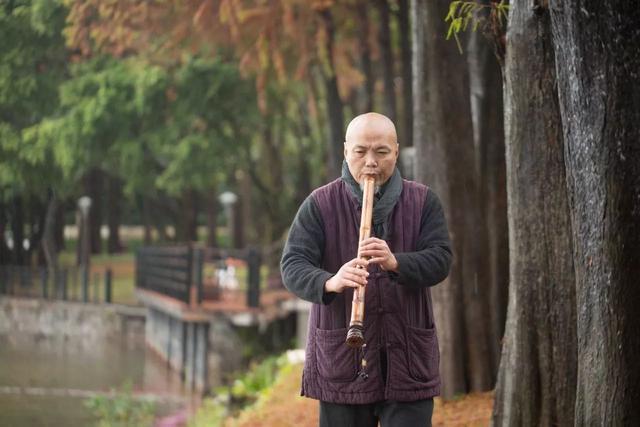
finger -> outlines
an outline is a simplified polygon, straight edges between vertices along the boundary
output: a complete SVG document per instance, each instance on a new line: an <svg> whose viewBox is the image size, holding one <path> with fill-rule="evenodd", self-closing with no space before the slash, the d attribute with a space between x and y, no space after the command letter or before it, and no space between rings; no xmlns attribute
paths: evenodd
<svg viewBox="0 0 640 427"><path fill-rule="evenodd" d="M384 243L374 242L372 242L365 245L360 246L360 250L367 249L372 249L387 250L388 246Z"/></svg>
<svg viewBox="0 0 640 427"><path fill-rule="evenodd" d="M372 257L370 258L386 257L388 256L388 252L381 250L368 250L366 251L362 251L363 256ZM369 263L373 260L369 259Z"/></svg>
<svg viewBox="0 0 640 427"><path fill-rule="evenodd" d="M352 274L349 274L349 273L344 276L345 280L350 280L356 282L360 284L366 284L367 282L367 278L364 276Z"/></svg>
<svg viewBox="0 0 640 427"><path fill-rule="evenodd" d="M366 269L366 266L367 268L369 261L363 258L356 258L354 264L351 266L358 268L356 267L360 267Z"/></svg>
<svg viewBox="0 0 640 427"><path fill-rule="evenodd" d="M348 276L360 279L366 279L369 275L369 273L364 269L351 269L353 270L346 271L345 273L346 277L348 274Z"/></svg>
<svg viewBox="0 0 640 427"><path fill-rule="evenodd" d="M364 285L361 284L350 280L344 280L343 285L345 286L343 287L357 288Z"/></svg>
<svg viewBox="0 0 640 427"><path fill-rule="evenodd" d="M377 257L375 258L371 258L370 261L371 262L375 264L383 264L385 262L386 258L382 257Z"/></svg>
<svg viewBox="0 0 640 427"><path fill-rule="evenodd" d="M366 266L366 262L368 262L362 258L358 257L357 257L344 264L347 266L352 267L356 267L359 265L361 265Z"/></svg>

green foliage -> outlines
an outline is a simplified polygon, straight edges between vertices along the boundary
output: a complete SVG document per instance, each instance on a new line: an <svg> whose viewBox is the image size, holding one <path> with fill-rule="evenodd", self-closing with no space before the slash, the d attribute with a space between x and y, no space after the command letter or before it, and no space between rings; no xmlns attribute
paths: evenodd
<svg viewBox="0 0 640 427"><path fill-rule="evenodd" d="M94 397L86 400L85 404L92 412L97 419L96 427L126 427L133 426L140 427L151 426L154 420L155 406L152 402L135 400L132 394L132 385L128 381L114 397L104 396Z"/></svg>
<svg viewBox="0 0 640 427"><path fill-rule="evenodd" d="M32 150L24 146L22 131L55 111L58 106L58 86L65 76L67 66L64 40L61 34L67 11L60 2L51 0L17 1L5 2L0 9L0 89L0 196L9 197L13 194L41 194L46 183L52 179L53 175L46 164L50 159L47 154Z"/></svg>
<svg viewBox="0 0 640 427"><path fill-rule="evenodd" d="M217 389L214 398L206 399L203 405L190 423L190 427L211 426L221 426L226 418L235 414L240 410L259 401L263 397L269 394L271 388L281 374L288 372L292 365L288 360L287 353L281 355L268 357L261 362L252 364L247 372L235 379L230 387L221 387Z"/></svg>
<svg viewBox="0 0 640 427"><path fill-rule="evenodd" d="M509 4L507 4L506 0L502 0L498 3L495 2L483 3L478 0L466 1L461 1L457 0L451 2L447 16L445 18L445 22L450 22L446 38L448 41L453 35L459 51L462 55L462 48L459 37L459 33L467 31L471 24L473 31L477 31L480 26L484 29L490 26L501 28L508 19ZM488 9L489 13L485 13Z"/></svg>

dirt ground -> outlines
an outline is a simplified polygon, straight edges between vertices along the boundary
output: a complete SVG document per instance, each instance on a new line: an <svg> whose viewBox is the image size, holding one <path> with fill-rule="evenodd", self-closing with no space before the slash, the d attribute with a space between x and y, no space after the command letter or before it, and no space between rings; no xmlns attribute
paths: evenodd
<svg viewBox="0 0 640 427"><path fill-rule="evenodd" d="M296 366L292 371L283 376L274 386L270 394L254 406L244 411L238 418L229 421L224 425L227 427L250 427L317 426L318 418L318 405L317 401L305 398L299 396L301 372L302 366ZM493 405L493 392L486 392L467 395L448 401L436 398L432 422L434 427L449 427L486 426L490 424L491 413Z"/></svg>

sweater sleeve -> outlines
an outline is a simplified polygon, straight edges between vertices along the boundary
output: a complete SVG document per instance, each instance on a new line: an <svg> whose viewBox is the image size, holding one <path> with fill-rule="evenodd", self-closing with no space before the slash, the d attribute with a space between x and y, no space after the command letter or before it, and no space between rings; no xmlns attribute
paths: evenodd
<svg viewBox="0 0 640 427"><path fill-rule="evenodd" d="M324 292L324 284L334 275L321 268L325 240L322 217L313 197L309 196L301 205L292 223L284 249L280 264L283 282L287 289L303 300L319 304L329 304L336 294Z"/></svg>
<svg viewBox="0 0 640 427"><path fill-rule="evenodd" d="M427 287L436 285L445 279L449 274L452 258L448 229L442 206L438 196L429 188L423 211L419 235L415 252L395 253L398 264L397 280L399 284L412 287Z"/></svg>

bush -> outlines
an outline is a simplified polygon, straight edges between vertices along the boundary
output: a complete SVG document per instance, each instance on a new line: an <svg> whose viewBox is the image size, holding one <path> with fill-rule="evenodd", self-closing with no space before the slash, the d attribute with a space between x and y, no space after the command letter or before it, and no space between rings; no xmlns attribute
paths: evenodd
<svg viewBox="0 0 640 427"><path fill-rule="evenodd" d="M152 426L154 420L155 406L152 402L136 400L133 396L131 382L127 382L123 386L120 391L113 396L99 396L87 399L85 402L85 406L90 409L97 420L96 427L127 427L131 426L142 427Z"/></svg>

